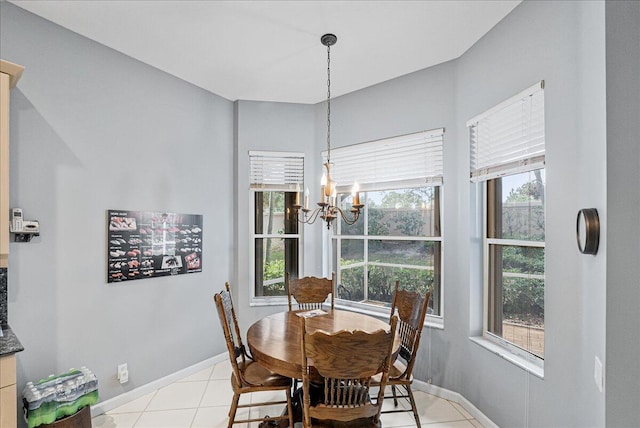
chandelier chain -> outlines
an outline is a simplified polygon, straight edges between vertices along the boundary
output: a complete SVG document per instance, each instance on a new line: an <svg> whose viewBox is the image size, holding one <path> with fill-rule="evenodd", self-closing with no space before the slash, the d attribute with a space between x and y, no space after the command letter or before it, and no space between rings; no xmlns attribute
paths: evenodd
<svg viewBox="0 0 640 428"><path fill-rule="evenodd" d="M319 218L326 222L327 229L330 229L334 220L341 219L345 224L350 225L354 224L360 218L361 209L365 206L360 203L359 194L356 183L354 185L352 205L350 209L343 209L335 204L340 200L336 193L336 183L331 177L331 164L330 160L331 152L330 134L331 130L331 77L330 70L331 66L330 47L337 42L337 37L333 34L324 34L321 38L321 43L327 47L327 159L325 165L325 173L321 182L321 190L320 199L315 209L310 209L308 197L309 192L308 187L305 193L304 206L300 202L300 194L296 191L296 203L293 205L295 218L301 223L312 224Z"/></svg>
<svg viewBox="0 0 640 428"><path fill-rule="evenodd" d="M331 122L330 118L331 108L331 90L330 67L330 49L331 45L330 42L327 46L327 146L328 150L327 151L327 162L330 163L330 149L331 151L330 142L330 134Z"/></svg>

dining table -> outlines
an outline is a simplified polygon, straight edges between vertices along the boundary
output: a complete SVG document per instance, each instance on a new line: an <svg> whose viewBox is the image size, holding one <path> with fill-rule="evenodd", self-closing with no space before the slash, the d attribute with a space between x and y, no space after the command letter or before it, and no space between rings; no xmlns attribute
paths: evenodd
<svg viewBox="0 0 640 428"><path fill-rule="evenodd" d="M365 314L344 310L326 308L321 310L302 310L281 312L266 316L252 324L247 332L247 342L253 359L272 371L281 375L299 380L302 376L301 330L300 317L305 316L305 328L308 334L320 330L330 333L342 331L354 331L358 330L371 333L381 330L389 331L390 326L387 322ZM294 396L293 420L300 423L302 419L301 408L301 389L293 392ZM396 333L392 350L393 358L398 355L401 343L400 335ZM289 421L283 421L276 426L287 426ZM312 379L317 374L310 366ZM264 423L260 427L269 427L273 425ZM336 427L343 426L337 423Z"/></svg>
<svg viewBox="0 0 640 428"><path fill-rule="evenodd" d="M388 331L390 327L387 322L365 314L345 310L333 309L328 309L313 313L309 311L289 311L276 313L267 316L257 321L247 330L247 342L253 358L258 362L275 373L295 379L300 379L302 374L301 331L300 316L306 314L306 332L311 333L320 330L330 333L335 333L342 330L349 331L361 330L368 333L372 333L382 329ZM400 336L396 334L392 352L397 355L400 345Z"/></svg>

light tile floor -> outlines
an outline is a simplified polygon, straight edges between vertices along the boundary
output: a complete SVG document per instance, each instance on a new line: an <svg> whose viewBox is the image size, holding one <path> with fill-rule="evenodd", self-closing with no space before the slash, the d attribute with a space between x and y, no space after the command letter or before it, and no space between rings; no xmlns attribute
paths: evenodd
<svg viewBox="0 0 640 428"><path fill-rule="evenodd" d="M227 426L228 420L227 415L233 394L230 383L231 367L229 362L222 362L146 395L92 419L94 428L222 428ZM422 425L431 428L479 428L483 426L458 404L420 391L414 391ZM415 423L411 412L382 414L383 428L397 428L414 427ZM262 417L268 414L278 414L282 409L282 405L273 407L238 409L236 419L246 419L250 411L252 417ZM241 403L264 401L270 400L269 393L254 393L241 396ZM248 427L244 424L234 424L239 428L256 428L259 423L253 423ZM392 400L386 400L383 409L394 406ZM399 405L410 406L402 400Z"/></svg>

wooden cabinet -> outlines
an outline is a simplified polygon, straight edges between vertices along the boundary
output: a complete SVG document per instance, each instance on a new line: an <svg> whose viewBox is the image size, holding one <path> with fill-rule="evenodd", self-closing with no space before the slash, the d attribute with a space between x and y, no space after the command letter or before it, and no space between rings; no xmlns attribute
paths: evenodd
<svg viewBox="0 0 640 428"><path fill-rule="evenodd" d="M17 400L16 377L16 361L15 354L0 357L0 427L12 427L16 426L17 420Z"/></svg>
<svg viewBox="0 0 640 428"><path fill-rule="evenodd" d="M10 170L9 166L10 158L9 125L10 91L16 84L22 74L24 67L4 60L0 60L0 268L8 266L9 242L9 184Z"/></svg>
<svg viewBox="0 0 640 428"><path fill-rule="evenodd" d="M9 205L10 151L9 130L10 90L15 86L23 71L24 67L0 59L0 268L8 268L9 240ZM0 357L0 427L15 427L17 423L16 359L14 354Z"/></svg>

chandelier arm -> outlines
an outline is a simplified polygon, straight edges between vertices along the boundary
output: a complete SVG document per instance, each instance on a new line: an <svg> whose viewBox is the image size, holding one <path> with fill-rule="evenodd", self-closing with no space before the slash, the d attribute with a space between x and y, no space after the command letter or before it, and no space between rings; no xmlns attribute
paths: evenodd
<svg viewBox="0 0 640 428"><path fill-rule="evenodd" d="M349 218L347 214L340 208L335 206L335 210L339 212L342 219L346 224L351 225L355 223L358 220L360 211L358 210L353 212L352 218Z"/></svg>
<svg viewBox="0 0 640 428"><path fill-rule="evenodd" d="M307 224L313 224L322 210L322 208L316 208L310 213L312 214L308 214L308 212L303 212L303 217L302 220L298 214L297 218L300 223Z"/></svg>
<svg viewBox="0 0 640 428"><path fill-rule="evenodd" d="M321 212L323 212L323 209L321 208L316 208L313 212L311 216L309 218L309 224L313 224L316 220Z"/></svg>

